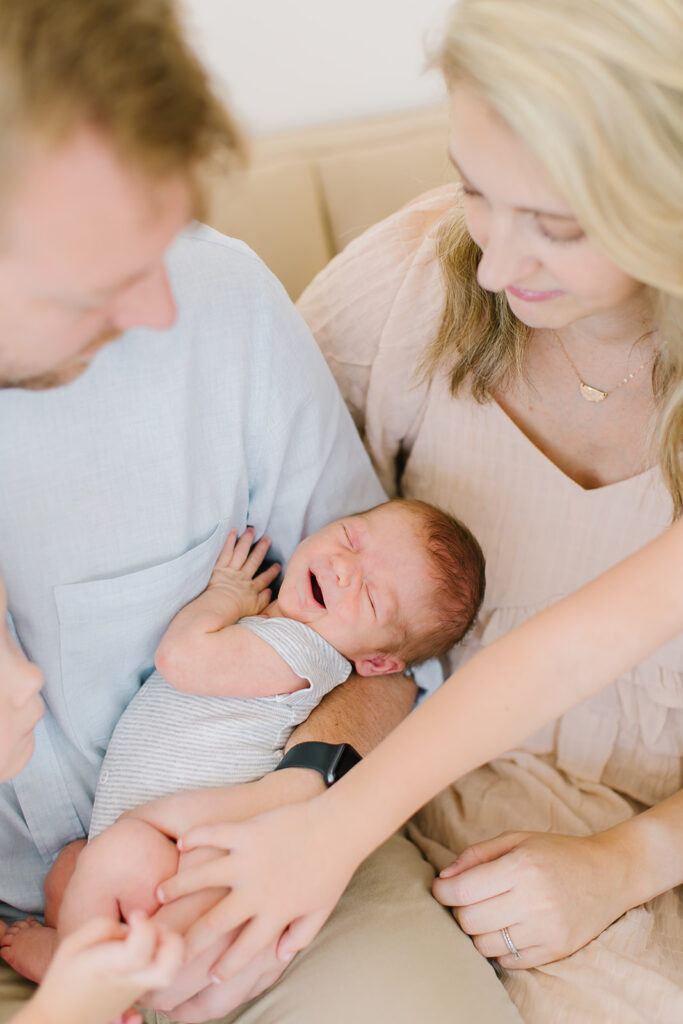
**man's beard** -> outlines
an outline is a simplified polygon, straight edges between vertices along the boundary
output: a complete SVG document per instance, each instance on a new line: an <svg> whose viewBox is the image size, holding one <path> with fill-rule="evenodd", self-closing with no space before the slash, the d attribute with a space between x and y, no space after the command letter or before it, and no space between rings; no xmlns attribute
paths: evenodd
<svg viewBox="0 0 683 1024"><path fill-rule="evenodd" d="M37 391L47 390L66 385L77 378L87 369L95 354L103 347L120 336L122 332L109 330L99 335L82 350L65 363L41 373L24 377L10 378L0 378L0 390L9 389L17 389Z"/></svg>

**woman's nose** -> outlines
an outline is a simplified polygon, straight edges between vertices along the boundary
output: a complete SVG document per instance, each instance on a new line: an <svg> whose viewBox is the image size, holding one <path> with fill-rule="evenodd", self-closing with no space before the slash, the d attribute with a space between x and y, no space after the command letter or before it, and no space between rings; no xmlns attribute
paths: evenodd
<svg viewBox="0 0 683 1024"><path fill-rule="evenodd" d="M477 270L477 280L481 287L490 292L500 292L507 288L521 283L539 268L539 262L528 250L521 225L514 221L499 221L491 217L486 238L479 242L482 253Z"/></svg>

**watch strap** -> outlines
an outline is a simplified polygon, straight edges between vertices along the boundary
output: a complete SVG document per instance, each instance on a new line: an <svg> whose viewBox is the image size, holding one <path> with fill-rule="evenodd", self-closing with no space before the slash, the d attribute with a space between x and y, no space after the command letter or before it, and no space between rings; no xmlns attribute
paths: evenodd
<svg viewBox="0 0 683 1024"><path fill-rule="evenodd" d="M313 741L295 745L287 752L274 770L293 767L301 767L319 771L323 776L328 787L344 775L362 759L360 754L349 744L335 744Z"/></svg>

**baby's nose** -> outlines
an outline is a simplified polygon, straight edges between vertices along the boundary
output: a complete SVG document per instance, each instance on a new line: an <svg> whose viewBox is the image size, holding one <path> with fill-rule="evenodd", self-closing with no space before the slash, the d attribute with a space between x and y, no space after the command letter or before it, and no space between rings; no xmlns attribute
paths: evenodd
<svg viewBox="0 0 683 1024"><path fill-rule="evenodd" d="M353 577L353 567L350 560L346 557L341 555L335 557L333 561L333 570L337 583L340 588L345 589L351 584Z"/></svg>

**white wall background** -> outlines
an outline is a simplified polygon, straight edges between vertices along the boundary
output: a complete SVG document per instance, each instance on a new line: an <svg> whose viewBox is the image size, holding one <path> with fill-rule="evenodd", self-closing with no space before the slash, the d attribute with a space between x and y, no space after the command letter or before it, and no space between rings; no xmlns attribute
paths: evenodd
<svg viewBox="0 0 683 1024"><path fill-rule="evenodd" d="M218 80L222 90L246 127L256 134L417 108L438 102L445 94L437 72L424 73L426 46L437 37L451 0L184 0L187 24L196 47Z"/></svg>

